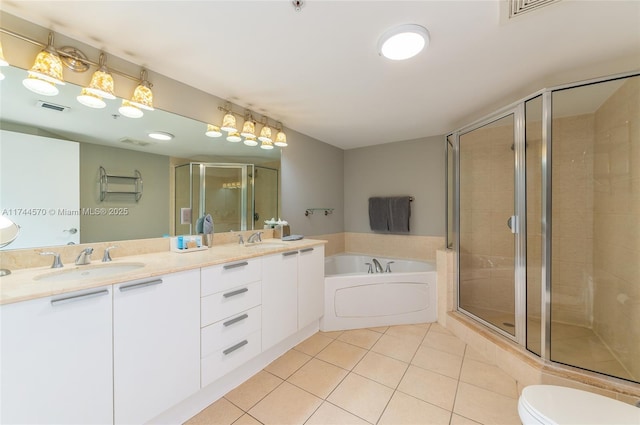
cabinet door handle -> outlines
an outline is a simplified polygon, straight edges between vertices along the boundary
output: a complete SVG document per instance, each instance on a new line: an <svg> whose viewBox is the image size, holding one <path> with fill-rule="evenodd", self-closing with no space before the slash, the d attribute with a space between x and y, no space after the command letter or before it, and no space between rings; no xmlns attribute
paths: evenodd
<svg viewBox="0 0 640 425"><path fill-rule="evenodd" d="M223 294L224 299L225 298L229 298L235 296L236 296L249 291L249 289L245 287L240 289Z"/></svg>
<svg viewBox="0 0 640 425"><path fill-rule="evenodd" d="M223 326L226 327L230 326L236 323L244 320L248 318L249 317L246 313L231 319L225 322L223 322Z"/></svg>
<svg viewBox="0 0 640 425"><path fill-rule="evenodd" d="M242 262L232 264L228 264L223 266L223 269L227 270L240 267L247 266L248 264L247 260Z"/></svg>
<svg viewBox="0 0 640 425"><path fill-rule="evenodd" d="M223 349L223 354L226 355L227 355L231 353L248 344L248 340L244 340L236 344L235 345L224 350Z"/></svg>
<svg viewBox="0 0 640 425"><path fill-rule="evenodd" d="M312 246L311 248L307 248L303 249L300 250L301 253L310 252L314 250L314 249Z"/></svg>
<svg viewBox="0 0 640 425"><path fill-rule="evenodd" d="M162 279L158 279L156 280L126 285L120 286L119 290L122 292L141 288L145 287L159 284L163 283Z"/></svg>
<svg viewBox="0 0 640 425"><path fill-rule="evenodd" d="M286 252L282 254L282 255L286 257L286 256L297 255L298 253L298 251L289 251L291 252Z"/></svg>
<svg viewBox="0 0 640 425"><path fill-rule="evenodd" d="M87 293L81 294L77 294L51 300L52 306L63 304L68 302L77 301L83 299L95 297L105 295L109 293L108 289L103 289L98 291Z"/></svg>

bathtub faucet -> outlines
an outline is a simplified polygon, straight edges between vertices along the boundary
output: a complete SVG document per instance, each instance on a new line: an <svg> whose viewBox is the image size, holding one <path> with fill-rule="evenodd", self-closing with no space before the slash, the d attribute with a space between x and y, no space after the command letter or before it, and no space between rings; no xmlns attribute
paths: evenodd
<svg viewBox="0 0 640 425"><path fill-rule="evenodd" d="M383 273L384 271L384 270L380 263L377 259L373 258L372 261L375 266L375 269L376 273Z"/></svg>

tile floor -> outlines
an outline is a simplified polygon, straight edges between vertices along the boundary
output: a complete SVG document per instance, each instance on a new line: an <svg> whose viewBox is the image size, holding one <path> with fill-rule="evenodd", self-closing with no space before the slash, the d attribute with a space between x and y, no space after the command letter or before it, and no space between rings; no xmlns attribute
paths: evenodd
<svg viewBox="0 0 640 425"><path fill-rule="evenodd" d="M204 424L332 424L453 424L520 424L517 412L517 386L515 380L495 366L488 363L482 356L441 326L434 324L396 326L315 334L277 359L260 372L188 421L189 425Z"/></svg>

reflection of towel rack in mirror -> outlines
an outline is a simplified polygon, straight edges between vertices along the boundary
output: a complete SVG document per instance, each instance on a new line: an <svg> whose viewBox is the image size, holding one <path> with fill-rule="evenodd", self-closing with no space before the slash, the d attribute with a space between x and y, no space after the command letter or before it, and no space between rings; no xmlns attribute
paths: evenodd
<svg viewBox="0 0 640 425"><path fill-rule="evenodd" d="M135 202L139 201L142 195L143 189L143 183L141 174L138 170L134 170L134 176L129 176L110 174L107 173L104 167L100 166L99 168L100 174L100 201L104 201L108 194L131 194L135 196ZM109 188L110 185L116 185L119 189L124 185L128 186L133 185L132 190L114 190Z"/></svg>
<svg viewBox="0 0 640 425"><path fill-rule="evenodd" d="M314 213L314 211L324 211L324 215L326 216L333 213L334 209L335 208L307 208L305 212L305 216L313 215Z"/></svg>

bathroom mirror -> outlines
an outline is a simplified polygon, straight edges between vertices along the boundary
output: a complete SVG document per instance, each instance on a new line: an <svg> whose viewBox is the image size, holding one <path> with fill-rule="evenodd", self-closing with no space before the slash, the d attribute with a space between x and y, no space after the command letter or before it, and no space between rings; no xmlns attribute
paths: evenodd
<svg viewBox="0 0 640 425"><path fill-rule="evenodd" d="M224 137L212 138L205 136L206 123L161 110L145 111L144 116L138 119L127 118L119 114L122 99L106 100L107 106L101 109L93 109L80 104L76 99L82 87L69 83L59 87L61 93L52 97L36 94L26 89L22 83L27 71L11 66L2 68L5 78L0 84L0 128L3 132L0 156L3 164L13 164L20 174L9 175L3 170L0 178L4 199L0 199L1 213L17 223L29 213L29 219L50 222L54 215L79 216L76 223L62 224L55 241L30 239L29 246L13 243L11 249L30 247L161 237L172 234L173 169L177 165L194 161L254 164L278 170L280 162L280 148L266 150L226 141ZM40 205L41 195L30 192L43 187L61 171L55 167L48 172L32 164L32 159L45 157L50 162L57 164L49 154L34 148L20 155L14 150L3 148L8 133L43 141L52 140L78 146L78 183L71 184L66 180L56 185L56 190L64 197L70 192L79 192L79 203L71 205ZM111 194L104 200L100 199L100 166L113 175L135 176L136 170L142 175L142 195L137 202L134 196L123 194ZM5 188L14 187L18 191L30 179L34 189L23 190L25 202L14 205L6 205ZM151 139L147 134L153 130L174 134L173 140L163 141ZM40 217L34 216L33 211L47 214ZM269 192L269 196L275 196L277 201L277 193ZM24 224L21 231L26 232L28 227ZM115 192L128 192L126 188ZM119 181L125 187L127 181Z"/></svg>

